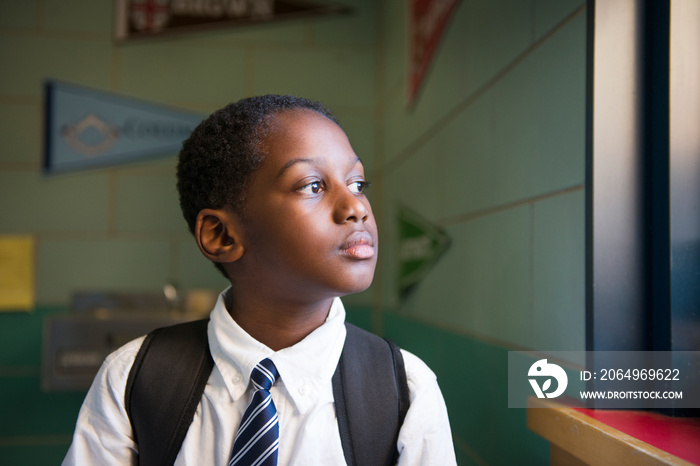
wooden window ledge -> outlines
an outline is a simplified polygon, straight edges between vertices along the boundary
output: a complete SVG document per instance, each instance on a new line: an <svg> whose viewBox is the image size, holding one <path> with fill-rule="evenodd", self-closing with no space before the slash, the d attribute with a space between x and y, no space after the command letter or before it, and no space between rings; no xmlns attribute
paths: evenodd
<svg viewBox="0 0 700 466"><path fill-rule="evenodd" d="M685 465L700 464L700 418L675 418L644 411L593 410L575 407L564 402L529 397L527 418L528 428L550 442L550 465L632 465L636 466L655 465Z"/></svg>

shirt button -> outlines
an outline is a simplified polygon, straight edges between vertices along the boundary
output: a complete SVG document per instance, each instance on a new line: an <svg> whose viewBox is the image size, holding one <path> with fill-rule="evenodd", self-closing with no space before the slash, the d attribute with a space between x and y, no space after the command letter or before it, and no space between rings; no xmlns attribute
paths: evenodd
<svg viewBox="0 0 700 466"><path fill-rule="evenodd" d="M300 395L305 396L309 393L309 389L308 389L307 385L301 385L298 390L300 394Z"/></svg>
<svg viewBox="0 0 700 466"><path fill-rule="evenodd" d="M242 376L240 374L236 374L233 379L234 384L240 384L242 381Z"/></svg>

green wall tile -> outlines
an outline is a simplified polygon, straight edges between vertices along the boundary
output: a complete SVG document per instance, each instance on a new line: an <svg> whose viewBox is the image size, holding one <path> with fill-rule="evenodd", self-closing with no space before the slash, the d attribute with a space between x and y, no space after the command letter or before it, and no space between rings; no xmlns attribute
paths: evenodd
<svg viewBox="0 0 700 466"><path fill-rule="evenodd" d="M47 177L38 173L5 171L0 173L0 233L35 233L69 231L98 232L107 230L108 225L108 178L104 172L85 174L62 175Z"/></svg>
<svg viewBox="0 0 700 466"><path fill-rule="evenodd" d="M375 167L375 133L373 115L369 112L364 115L353 112L345 111L343 107L337 108L330 108L343 127L355 152L362 160L365 170L365 174L368 175L372 173Z"/></svg>
<svg viewBox="0 0 700 466"><path fill-rule="evenodd" d="M174 104L185 101L210 102L218 108L232 101L243 97L246 91L246 65L245 54L242 48L218 48L189 46L184 42L143 42L124 44L119 49L120 60L119 77L122 92L131 95L158 102Z"/></svg>
<svg viewBox="0 0 700 466"><path fill-rule="evenodd" d="M374 61L372 50L361 48L293 48L260 48L255 55L254 72L254 94L274 93L291 94L318 100L332 109L336 106L347 106L372 108L374 101Z"/></svg>
<svg viewBox="0 0 700 466"><path fill-rule="evenodd" d="M43 444L44 438L38 438L34 443L31 439L19 445L12 445L0 444L0 456L6 464L16 466L56 465L61 463L66 454L70 444L69 438L64 443L56 444Z"/></svg>
<svg viewBox="0 0 700 466"><path fill-rule="evenodd" d="M372 312L370 308L366 307L353 307L345 304L346 314L346 321L368 331L372 331Z"/></svg>
<svg viewBox="0 0 700 466"><path fill-rule="evenodd" d="M371 285L368 289L362 292L349 295L342 297L344 303L346 307L352 307L369 308L375 301L375 292L374 288L377 285Z"/></svg>
<svg viewBox="0 0 700 466"><path fill-rule="evenodd" d="M239 48L243 46L253 46L283 44L292 44L298 46L303 46L308 37L306 22L297 20L253 24L184 34L171 37L172 41L180 45L208 48Z"/></svg>
<svg viewBox="0 0 700 466"><path fill-rule="evenodd" d="M160 291L169 279L170 246L168 240L156 238L152 240L104 239L100 240L78 239L45 239L38 243L37 298L38 303L68 303L72 292L79 290L108 291Z"/></svg>
<svg viewBox="0 0 700 466"><path fill-rule="evenodd" d="M37 19L37 0L26 0L19 2L15 0L0 0L0 30L33 29L36 27Z"/></svg>
<svg viewBox="0 0 700 466"><path fill-rule="evenodd" d="M71 435L74 429L79 410L85 396L85 392L56 392L48 393L40 391L40 377L8 377L0 376L0 420L0 438L5 437L40 435Z"/></svg>
<svg viewBox="0 0 700 466"><path fill-rule="evenodd" d="M39 168L42 158L42 116L38 105L24 105L4 103L0 103L0 162L27 162L36 164Z"/></svg>
<svg viewBox="0 0 700 466"><path fill-rule="evenodd" d="M42 336L43 322L45 317L52 314L67 312L67 307L39 307L30 312L0 313L0 370L6 370L35 371L38 375L41 364Z"/></svg>
<svg viewBox="0 0 700 466"><path fill-rule="evenodd" d="M467 451L465 447L461 444L455 444L456 461L459 466L484 466L484 461L480 458L474 458L471 451Z"/></svg>
<svg viewBox="0 0 700 466"><path fill-rule="evenodd" d="M113 2L104 0L43 0L42 8L44 29L51 31L90 33L101 33L107 39L111 38L113 28L114 6Z"/></svg>
<svg viewBox="0 0 700 466"><path fill-rule="evenodd" d="M407 14L408 8L406 3L400 0L387 0L378 4L377 9L382 18L381 30L379 34L385 52L379 57L381 69L382 85L386 94L385 99L391 102L399 103L405 100L406 90L406 77L408 68L407 61Z"/></svg>
<svg viewBox="0 0 700 466"><path fill-rule="evenodd" d="M425 133L430 125L417 122L423 118L430 123L440 116L431 110L433 104L443 112L451 106L436 99L428 99L413 111L416 116L406 117L402 102L390 102L387 113L386 171L401 171L402 179L410 172L406 187L413 187L419 174L429 180L440 179L444 202L432 204L446 217L500 205L527 197L570 187L583 182L585 75L585 15L580 15L570 22L467 107L430 133ZM464 93L445 85L443 90L453 100ZM402 153L417 136L420 144ZM402 163L396 168L392 160L398 154ZM421 162L410 162L410 158L427 158ZM427 170L415 171L415 166L424 166Z"/></svg>
<svg viewBox="0 0 700 466"><path fill-rule="evenodd" d="M379 7L374 0L345 0L334 4L347 6L352 9L352 13L341 15L333 15L317 17L309 21L314 43L325 45L360 45L373 47L375 42L375 15L375 9Z"/></svg>
<svg viewBox="0 0 700 466"><path fill-rule="evenodd" d="M536 203L534 209L534 262L533 348L540 350L585 351L585 190L570 193L546 199Z"/></svg>
<svg viewBox="0 0 700 466"><path fill-rule="evenodd" d="M470 458L466 464L548 464L549 444L526 428L526 409L512 409L507 407L507 349L466 336L436 328L393 313L384 314L385 336L395 341L403 348L414 353L426 362L436 374L446 403L459 458ZM508 448L503 448L503 439L508 439Z"/></svg>
<svg viewBox="0 0 700 466"><path fill-rule="evenodd" d="M110 72L111 45L109 41L97 41L66 39L53 37L9 36L0 41L0 59L4 70L0 81L3 94L42 95L45 79L57 79L105 89L109 88Z"/></svg>
<svg viewBox="0 0 700 466"><path fill-rule="evenodd" d="M534 4L535 14L534 18L535 38L538 39L566 20L568 16L574 13L586 4L586 0L535 0Z"/></svg>
<svg viewBox="0 0 700 466"><path fill-rule="evenodd" d="M433 152L444 184L445 200L443 216L451 216L501 205L566 188L583 183L584 173L585 87L585 21L577 18L531 55L435 137L420 153Z"/></svg>
<svg viewBox="0 0 700 466"><path fill-rule="evenodd" d="M230 283L214 266L212 262L205 258L200 251L193 237L190 235L178 241L176 245L176 253L175 260L177 264L175 280L184 289L197 288L210 289L219 292L224 290Z"/></svg>
<svg viewBox="0 0 700 466"><path fill-rule="evenodd" d="M176 178L174 172L170 175L145 174L121 174L117 176L116 203L116 228L118 232L168 232L184 234L188 232L186 223L181 214L176 187ZM176 160L173 156L169 161L174 165Z"/></svg>
<svg viewBox="0 0 700 466"><path fill-rule="evenodd" d="M400 306L400 312L441 325L454 326L504 342L528 347L532 344L531 275L531 210L528 205L499 212L447 227L447 233L452 239L452 245L435 267Z"/></svg>
<svg viewBox="0 0 700 466"><path fill-rule="evenodd" d="M458 5L433 58L414 108L406 111L406 101L404 93L390 92L391 99L388 103L385 146L388 161L408 148L433 125L458 105L528 48L531 41L531 3L518 0L481 0L470 2L463 2ZM396 68L398 58L390 58L393 68L385 70L391 77L388 82L393 83L406 72L406 67ZM387 49L385 56L404 54L405 43L398 41L389 43L399 50ZM391 18L390 22L394 22L397 18Z"/></svg>

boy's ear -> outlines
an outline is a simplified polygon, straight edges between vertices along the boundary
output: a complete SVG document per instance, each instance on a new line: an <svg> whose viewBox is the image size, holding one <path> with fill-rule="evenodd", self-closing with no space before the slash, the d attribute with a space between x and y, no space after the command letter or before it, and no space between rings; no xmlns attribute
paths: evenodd
<svg viewBox="0 0 700 466"><path fill-rule="evenodd" d="M223 263L233 262L239 259L243 254L244 248L240 241L241 237L240 222L237 215L227 209L203 209L197 216L195 228L195 237L198 245L203 254L209 259L214 262Z"/></svg>

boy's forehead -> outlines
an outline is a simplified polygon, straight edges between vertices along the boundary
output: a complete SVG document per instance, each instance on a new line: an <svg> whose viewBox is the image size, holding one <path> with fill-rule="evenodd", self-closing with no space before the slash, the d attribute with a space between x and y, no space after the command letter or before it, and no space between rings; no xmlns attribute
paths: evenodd
<svg viewBox="0 0 700 466"><path fill-rule="evenodd" d="M292 150L300 145L310 145L327 143L333 140L341 144L347 142L347 137L339 126L325 116L309 109L293 109L274 115L270 121L262 144L265 152L276 152L282 149Z"/></svg>
<svg viewBox="0 0 700 466"><path fill-rule="evenodd" d="M304 108L294 108L285 110L272 114L269 118L267 122L269 133L311 130L317 125L325 125L329 123L335 126L338 126L325 116L313 110Z"/></svg>
<svg viewBox="0 0 700 466"><path fill-rule="evenodd" d="M335 165L357 165L362 166L362 162L354 152L343 130L334 122L325 116L309 109L294 109L275 114L274 120L270 120L266 131L260 146L262 159L261 169L272 169L277 171L291 165L296 161L301 161L310 164L331 162Z"/></svg>

